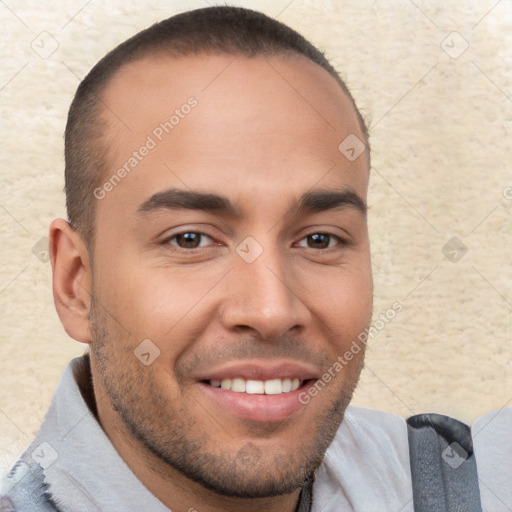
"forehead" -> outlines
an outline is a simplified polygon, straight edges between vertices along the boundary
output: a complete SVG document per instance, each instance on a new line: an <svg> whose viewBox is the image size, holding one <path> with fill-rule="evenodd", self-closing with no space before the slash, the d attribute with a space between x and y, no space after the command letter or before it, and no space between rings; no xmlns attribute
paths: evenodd
<svg viewBox="0 0 512 512"><path fill-rule="evenodd" d="M351 101L332 76L313 62L300 56L245 57L229 55L197 55L178 58L156 55L126 65L119 70L105 89L102 99L106 107L103 112L108 127L104 139L108 141L110 161L105 180L124 167L122 180L100 206L116 198L118 206L125 200L133 203L133 208L161 189L177 186L200 188L207 192L220 187L239 196L247 189L254 195L260 192L269 198L271 193L282 189L297 195L321 180L320 187L350 187L365 197L367 185L367 165L365 155L353 161L348 160L337 147L350 135L364 139Z"/></svg>

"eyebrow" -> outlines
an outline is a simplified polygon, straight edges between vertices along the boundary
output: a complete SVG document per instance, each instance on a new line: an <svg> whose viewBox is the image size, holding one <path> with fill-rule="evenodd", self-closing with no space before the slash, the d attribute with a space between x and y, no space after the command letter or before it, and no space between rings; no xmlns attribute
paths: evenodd
<svg viewBox="0 0 512 512"><path fill-rule="evenodd" d="M154 194L139 207L138 212L145 213L162 210L186 209L208 211L225 214L232 217L242 217L242 212L231 203L225 196L209 193L172 188ZM364 201L350 188L344 188L339 190L311 191L304 194L292 209L295 214L314 213L331 210L349 208L355 208L365 217L367 213L367 207Z"/></svg>

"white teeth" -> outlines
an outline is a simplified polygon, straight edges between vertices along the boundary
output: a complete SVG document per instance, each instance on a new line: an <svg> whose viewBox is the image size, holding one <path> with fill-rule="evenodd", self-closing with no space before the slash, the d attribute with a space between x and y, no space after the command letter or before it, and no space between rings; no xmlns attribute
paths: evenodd
<svg viewBox="0 0 512 512"><path fill-rule="evenodd" d="M231 379L223 379L221 382L221 388L227 390L231 390L232 384L232 383Z"/></svg>
<svg viewBox="0 0 512 512"><path fill-rule="evenodd" d="M276 394L280 394L283 392L282 381L279 379L273 379L275 380L270 380L266 381L264 386L265 390L265 394L272 395Z"/></svg>
<svg viewBox="0 0 512 512"><path fill-rule="evenodd" d="M232 391L239 392L246 392L246 383L244 379L240 378L236 378L232 380L231 389Z"/></svg>
<svg viewBox="0 0 512 512"><path fill-rule="evenodd" d="M248 380L247 379L245 388L246 386L245 392L249 394L264 394L264 383L263 381L253 380Z"/></svg>
<svg viewBox="0 0 512 512"><path fill-rule="evenodd" d="M221 389L250 394L259 394L276 395L289 392L294 391L300 387L301 382L298 378L290 379L274 379L265 381L257 380L246 380L242 378L233 378L235 379L211 380L209 381L210 385Z"/></svg>

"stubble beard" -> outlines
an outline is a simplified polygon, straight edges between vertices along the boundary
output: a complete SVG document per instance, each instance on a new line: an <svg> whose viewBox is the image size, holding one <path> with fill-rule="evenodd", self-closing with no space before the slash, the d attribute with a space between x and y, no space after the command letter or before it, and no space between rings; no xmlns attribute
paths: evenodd
<svg viewBox="0 0 512 512"><path fill-rule="evenodd" d="M188 413L186 406L174 406L158 384L150 367L144 366L133 354L134 347L127 343L125 332L115 325L92 297L90 311L91 339L91 366L96 370L93 374L94 386L101 385L123 427L123 431L140 443L141 461L151 454L171 468L216 494L227 497L251 499L277 496L291 493L302 486L306 478L312 474L320 464L343 418L343 414L353 395L362 367L362 360L351 388L341 390L317 420L315 425L310 425L307 433L314 429L314 434L308 444L299 444L295 450L280 453L276 450L265 450L255 442L249 441L233 451L219 450L217 441L208 437L208 425L199 425ZM182 403L187 404L186 390L181 389ZM216 418L206 418L206 422L214 424Z"/></svg>

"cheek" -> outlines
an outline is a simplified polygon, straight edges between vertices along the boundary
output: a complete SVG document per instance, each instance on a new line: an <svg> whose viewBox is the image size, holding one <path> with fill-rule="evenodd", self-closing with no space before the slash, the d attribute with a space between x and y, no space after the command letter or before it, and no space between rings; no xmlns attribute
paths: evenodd
<svg viewBox="0 0 512 512"><path fill-rule="evenodd" d="M96 287L102 305L115 320L127 331L135 344L148 337L164 350L168 340L172 340L173 346L178 350L180 339L191 338L194 329L204 327L201 320L198 316L200 311L204 315L204 308L208 309L208 301L204 294L218 282L218 275L210 275L189 269L177 271L167 267L158 267L144 266L136 262L127 262L123 265L116 265L115 269L98 276Z"/></svg>
<svg viewBox="0 0 512 512"><path fill-rule="evenodd" d="M334 348L339 352L343 352L352 341L357 339L358 335L366 330L371 322L373 299L373 290L371 273L363 270L359 270L351 272L340 272L339 276L326 281L318 300L314 307L318 317L324 326L326 334L332 341Z"/></svg>

